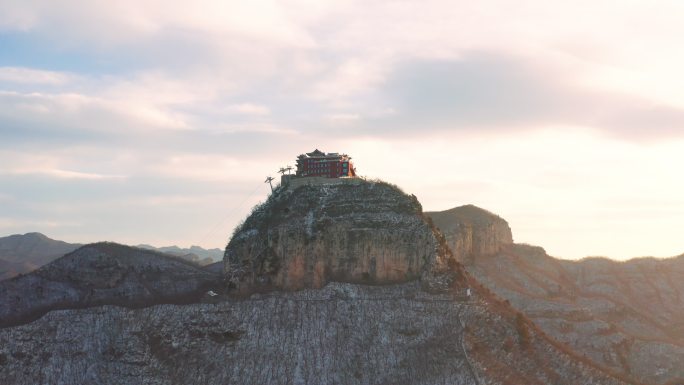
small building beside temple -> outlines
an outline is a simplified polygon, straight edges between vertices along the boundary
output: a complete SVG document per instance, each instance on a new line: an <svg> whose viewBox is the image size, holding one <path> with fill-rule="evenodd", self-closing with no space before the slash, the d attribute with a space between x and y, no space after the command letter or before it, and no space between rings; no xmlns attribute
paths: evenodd
<svg viewBox="0 0 684 385"><path fill-rule="evenodd" d="M352 158L346 154L332 153L326 153L316 149L315 151L299 155L296 162L296 171L295 175L298 177L322 177L329 178L352 177L356 177L356 171L351 160Z"/></svg>

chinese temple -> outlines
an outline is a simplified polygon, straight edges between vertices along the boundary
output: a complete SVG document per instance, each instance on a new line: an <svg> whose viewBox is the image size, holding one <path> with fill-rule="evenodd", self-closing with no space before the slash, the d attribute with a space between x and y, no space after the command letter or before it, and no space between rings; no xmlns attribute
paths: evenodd
<svg viewBox="0 0 684 385"><path fill-rule="evenodd" d="M345 154L333 153L326 153L317 149L309 153L299 155L296 162L296 176L301 177L324 177L329 178L352 177L356 176L355 169L351 160L352 158Z"/></svg>

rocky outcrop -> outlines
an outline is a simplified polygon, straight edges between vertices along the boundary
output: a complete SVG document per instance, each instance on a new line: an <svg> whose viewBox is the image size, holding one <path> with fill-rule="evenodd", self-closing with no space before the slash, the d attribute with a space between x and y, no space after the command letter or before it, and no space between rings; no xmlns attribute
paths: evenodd
<svg viewBox="0 0 684 385"><path fill-rule="evenodd" d="M156 252L110 243L99 243L85 246L31 273L0 282L0 327L28 322L52 310L84 307L108 304L133 307L148 306L159 303L183 303L195 301L211 288L220 287L221 276L201 269L190 262Z"/></svg>
<svg viewBox="0 0 684 385"><path fill-rule="evenodd" d="M354 184L304 185L293 190L281 189L272 194L265 203L257 207L236 231L227 246L224 258L225 273L239 289L277 288L284 289L319 288L331 281L384 284L408 281L447 270L449 255L444 245L422 215L421 206L415 197L404 194L395 186L382 182L367 182L361 180Z"/></svg>
<svg viewBox="0 0 684 385"><path fill-rule="evenodd" d="M30 324L0 330L0 376L3 384L28 385L47 383L69 385L94 384L336 384L457 384L470 385L499 384L591 384L616 385L624 383L550 344L536 329L498 304L486 302L465 302L449 293L432 295L421 290L418 282L400 285L376 286L332 283L321 289L259 295L243 300L228 300L214 304L164 305L134 310L109 306L88 309L55 311Z"/></svg>
<svg viewBox="0 0 684 385"><path fill-rule="evenodd" d="M495 255L513 243L512 232L507 222L499 216L472 205L466 205L439 212L426 212L437 227L442 231L453 254L458 261L467 265L475 263L478 256Z"/></svg>

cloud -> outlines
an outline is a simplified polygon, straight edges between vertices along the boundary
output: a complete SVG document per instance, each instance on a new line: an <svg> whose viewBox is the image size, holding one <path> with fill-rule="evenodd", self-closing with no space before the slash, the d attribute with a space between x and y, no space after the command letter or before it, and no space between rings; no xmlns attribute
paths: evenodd
<svg viewBox="0 0 684 385"><path fill-rule="evenodd" d="M568 104L573 97L556 85L547 71L534 67L523 61L503 56L477 53L464 56L461 60L447 61L419 61L405 63L398 67L385 86L382 91L391 105L396 106L402 119L407 119L429 125L450 126L455 127L481 125L487 126L504 124L515 126L540 120L563 113L562 106Z"/></svg>
<svg viewBox="0 0 684 385"><path fill-rule="evenodd" d="M332 114L327 116L327 117L330 121L342 123L349 122L357 121L362 118L357 114L347 113L339 113L337 114Z"/></svg>
<svg viewBox="0 0 684 385"><path fill-rule="evenodd" d="M38 220L21 220L10 218L6 218L0 217L0 230L5 232L22 231L20 229L27 229L46 228L51 229L80 226L78 222L60 221ZM32 230L23 230L27 232Z"/></svg>
<svg viewBox="0 0 684 385"><path fill-rule="evenodd" d="M629 98L619 106L613 106L612 112L610 106L606 106L605 110L607 113L604 120L600 120L601 126L614 136L642 141L665 140L684 136L684 109L665 105L636 100Z"/></svg>
<svg viewBox="0 0 684 385"><path fill-rule="evenodd" d="M72 80L73 75L52 71L39 70L27 68L15 67L0 67L0 83L4 82L15 83L34 84L57 85L63 85Z"/></svg>
<svg viewBox="0 0 684 385"><path fill-rule="evenodd" d="M6 150L0 149L0 161L3 165L0 169L0 175L13 176L46 177L51 179L72 180L123 180L127 176L101 172L86 171L87 167L93 168L93 164L85 151L72 151L73 158L65 156L65 152L55 151L45 154L30 154L18 151ZM86 166L89 162L91 166ZM91 153L90 156L95 155Z"/></svg>
<svg viewBox="0 0 684 385"><path fill-rule="evenodd" d="M515 197L521 219L543 201L556 208L583 192L588 171L610 199L629 190L640 196L655 196L624 182L623 164L641 154L633 169L656 155L647 149L659 148L683 134L684 87L679 76L684 63L679 36L683 35L681 2L621 2L601 0L559 3L539 0L461 2L429 0L419 2L359 1L260 0L249 2L207 0L191 3L158 0L82 1L0 1L0 186L13 201L2 208L15 218L60 223L78 217L84 239L134 239L151 242L163 233L167 243L183 242L191 234L258 186L268 190L262 178L316 147L329 151L345 151L354 156L362 173L394 180L425 194L426 207L439 203L445 207L475 197L493 209ZM653 186L675 183L676 177L661 171L674 162L665 159L639 170ZM590 163L574 155L596 141ZM607 144L616 144L622 151L603 156ZM403 159L420 159L397 167L397 153ZM597 170L618 158L616 169ZM674 148L668 155L679 160Z"/></svg>
<svg viewBox="0 0 684 385"><path fill-rule="evenodd" d="M234 113L250 115L270 115L270 110L268 107L249 103L242 103L240 104L236 104L228 106L228 110Z"/></svg>
<svg viewBox="0 0 684 385"><path fill-rule="evenodd" d="M439 61L410 61L398 66L380 90L380 98L396 108L397 113L385 119L377 119L371 123L389 132L400 130L411 132L430 130L490 131L494 132L537 129L553 126L581 126L590 127L616 137L632 140L648 136L655 139L684 135L684 110L625 94L599 91L577 86L564 81L565 74L557 68L542 66L528 58L498 54L477 52L462 56L459 60Z"/></svg>
<svg viewBox="0 0 684 385"><path fill-rule="evenodd" d="M11 122L20 127L35 127L43 129L59 129L74 130L119 132L135 129L184 129L188 126L179 115L152 105L140 105L131 101L106 99L100 97L75 93L55 93L51 94L37 93L24 93L0 91L0 119L5 122Z"/></svg>
<svg viewBox="0 0 684 385"><path fill-rule="evenodd" d="M586 14L585 7L562 5L563 16L543 2L527 0L522 7L497 6L498 2L456 5L438 0L416 3L374 2L327 2L313 6L305 1L259 1L247 4L206 0L198 4L122 1L115 4L67 2L58 6L45 3L6 2L0 25L21 30L44 43L61 39L60 50L92 65L110 60L128 63L114 75L82 80L57 92L8 89L24 97L16 114L7 117L16 126L49 124L83 127L86 120L96 130L197 129L265 132L264 127L295 127L298 132L334 129L344 116L359 116L344 122L364 132L409 131L416 128L473 130L522 129L548 124L587 125L629 138L643 135L648 117L671 128L650 127L660 137L677 134L680 124L676 103L604 88L584 84L583 80L596 78L595 73L616 73L625 70L604 64L613 58L614 36L603 29L595 41L579 44L568 40L566 33L576 27L575 19L565 16ZM4 77L27 83L32 79L62 86L67 73L6 66ZM583 25L595 27L601 21L619 29L622 16L607 20L598 16L613 13L609 1L590 5L596 14L581 18ZM625 8L628 15L653 14L651 8L636 5ZM78 109L60 109L61 104L73 105L77 96L83 97ZM543 14L546 33L528 21L536 20ZM80 43L99 46L94 53L86 51ZM657 30L648 30L655 37L663 37ZM394 114L377 113L390 108ZM667 3L662 9L678 8ZM65 101L38 100L42 97Z"/></svg>
<svg viewBox="0 0 684 385"><path fill-rule="evenodd" d="M122 179L126 176L118 175L111 175L67 170L48 168L43 169L24 169L12 170L10 173L19 175L32 174L46 175L47 176L63 179L78 179L91 180L114 179Z"/></svg>
<svg viewBox="0 0 684 385"><path fill-rule="evenodd" d="M258 0L247 3L236 1L200 0L193 3L159 1L155 0L145 1L122 0L115 3L105 2L64 1L57 3L34 1L10 1L4 2L0 9L0 26L7 29L34 30L45 33L58 31L55 37L63 38L67 37L73 42L105 43L114 44L136 40L175 29L196 30L219 34L234 34L249 38L274 40L286 44L305 45L310 44L310 39L307 35L289 14L287 4L266 0Z"/></svg>
<svg viewBox="0 0 684 385"><path fill-rule="evenodd" d="M228 156L212 155L187 154L175 156L166 159L157 165L157 172L168 177L183 178L193 180L204 180L215 181L219 180L228 181L238 179L242 176L252 174L247 170L255 165L253 162L249 162Z"/></svg>

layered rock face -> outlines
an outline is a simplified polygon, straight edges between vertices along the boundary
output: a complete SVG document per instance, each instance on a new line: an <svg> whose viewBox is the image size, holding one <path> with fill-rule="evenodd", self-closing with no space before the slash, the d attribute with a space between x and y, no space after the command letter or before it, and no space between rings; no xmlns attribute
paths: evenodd
<svg viewBox="0 0 684 385"><path fill-rule="evenodd" d="M535 329L504 309L483 302L471 303L460 300L450 293L432 294L421 291L419 282L386 286L331 283L322 289L273 293L213 304L163 305L142 309L130 309L108 306L88 309L55 311L30 324L0 330L0 376L2 383L19 385L48 384L78 385L85 384L321 384L353 385L362 384L451 384L474 385L497 384L591 384L616 385L625 383L554 347Z"/></svg>
<svg viewBox="0 0 684 385"><path fill-rule="evenodd" d="M512 232L507 222L494 214L472 205L466 205L439 212L425 212L443 233L451 250L458 261L467 265L476 263L477 256L494 255L513 243Z"/></svg>
<svg viewBox="0 0 684 385"><path fill-rule="evenodd" d="M99 243L85 246L29 274L0 282L0 327L27 322L51 310L83 307L107 304L138 307L161 303L178 303L195 301L211 288L220 287L221 276L201 269L197 266L179 258L175 258L156 252L110 243Z"/></svg>
<svg viewBox="0 0 684 385"><path fill-rule="evenodd" d="M237 230L227 246L224 258L225 273L235 285L243 289L262 287L268 288L297 289L308 287L318 288L330 281L369 283L392 283L409 281L424 275L446 270L448 254L429 225L422 216L420 204L415 197L404 194L396 187L384 182L362 182L355 184L336 184L299 187L293 191L279 190L253 212Z"/></svg>

